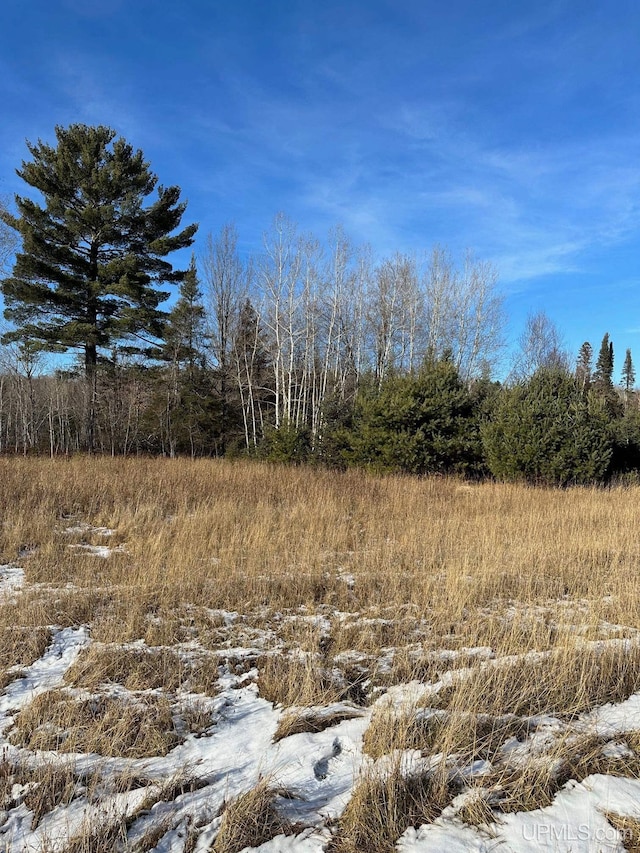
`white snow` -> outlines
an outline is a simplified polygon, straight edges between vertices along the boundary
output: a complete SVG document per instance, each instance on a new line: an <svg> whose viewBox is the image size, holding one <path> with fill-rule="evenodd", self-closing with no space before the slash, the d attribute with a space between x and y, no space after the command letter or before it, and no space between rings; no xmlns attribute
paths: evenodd
<svg viewBox="0 0 640 853"><path fill-rule="evenodd" d="M445 714L428 708L429 697L480 668L498 667L529 659L544 660L549 653L533 651L519 656L499 657L487 646L428 650L415 643L416 653L429 654L444 664L473 663L444 673L434 685L415 681L391 686L366 709L343 702L323 706L282 710L259 696L255 663L259 655L286 653L276 630L234 612L211 609L209 616L224 634L215 650L219 664L218 694L210 698L179 691L170 698L175 719L194 703L211 714L211 724L202 734L187 734L169 754L136 760L84 754L33 753L9 744L8 735L16 714L37 695L64 685L64 674L91 640L88 627L54 627L46 652L30 666L24 667L0 694L0 752L5 760L35 767L42 762L72 764L81 776L100 771L106 790L97 803L81 793L67 805L58 805L33 829L32 816L23 799L29 786L14 786L14 803L0 814L0 851L63 853L70 837L91 825L130 816L129 840L135 845L150 829L162 828L155 853L183 853L189 830L197 828L196 851L208 851L220 827L222 806L265 780L277 790L276 806L296 827L296 835L278 837L252 849L264 853L321 853L331 838L331 823L341 815L361 774L400 772L407 776L427 773L444 758L414 750L398 751L374 761L363 753L363 736L374 713ZM607 819L607 813L640 819L640 780L599 775L565 784L548 807L520 813L498 813L488 825L472 826L460 819L461 810L477 792L459 794L432 824L406 830L397 843L397 853L461 853L466 850L481 853L588 853L623 853L623 836ZM530 719L528 734L507 739L494 760L514 768L535 762L550 764L555 746L592 733L603 739L603 755L613 759L632 756L624 734L640 730L640 691L621 703L604 705L569 721L541 715ZM389 622L325 609L317 613L270 614L274 623L306 621L322 635L330 632L332 619L365 624ZM347 712L353 718L330 724L322 731L301 732L272 742L283 713L329 723ZM639 634L618 626L603 625L608 639L585 642L576 634L578 647L599 651L613 646L626 651L637 645ZM480 787L495 769L488 761L478 759L465 765L450 755L445 766L465 781ZM19 594L26 584L23 570L14 566L0 566L0 598ZM166 801L157 801L163 784L182 778L194 780L193 789ZM142 780L140 786L122 794L109 788L110 780L123 771ZM116 549L85 544L69 546L106 558ZM366 661L367 656L353 650L337 655L333 663ZM65 533L111 535L109 528L68 527ZM390 665L396 649L380 650L377 666ZM180 646L180 655L203 653L195 644ZM234 674L231 663L246 661L241 675ZM612 637L617 632L632 634L631 640ZM152 807L139 813L142 803L155 802ZM125 689L115 685L113 691L127 695ZM86 695L77 689L69 695Z"/></svg>
<svg viewBox="0 0 640 853"><path fill-rule="evenodd" d="M99 535L107 537L114 535L115 530L105 527L98 527L85 523L78 523L78 524L65 528L63 532L69 535Z"/></svg>
<svg viewBox="0 0 640 853"><path fill-rule="evenodd" d="M78 550L91 555L103 558L107 558L116 553L124 553L124 546L118 546L114 548L102 545L95 545L80 543L82 544L70 544L68 548Z"/></svg>
<svg viewBox="0 0 640 853"><path fill-rule="evenodd" d="M18 711L39 694L63 685L64 674L75 660L81 649L89 643L88 630L82 627L77 629L67 628L55 632L51 643L41 658L28 667L22 669L22 675L7 686L0 696L0 734L10 721L10 715Z"/></svg>
<svg viewBox="0 0 640 853"><path fill-rule="evenodd" d="M15 592L23 587L25 580L25 574L23 569L17 566L9 564L5 565L0 565L0 601L9 597Z"/></svg>

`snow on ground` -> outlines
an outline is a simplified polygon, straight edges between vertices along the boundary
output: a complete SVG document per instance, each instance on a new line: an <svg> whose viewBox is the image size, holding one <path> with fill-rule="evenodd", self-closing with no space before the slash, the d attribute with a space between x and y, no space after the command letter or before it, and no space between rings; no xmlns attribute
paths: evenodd
<svg viewBox="0 0 640 853"><path fill-rule="evenodd" d="M23 586L25 579L25 574L23 569L19 567L11 565L0 565L0 602L5 601L10 598L12 594Z"/></svg>
<svg viewBox="0 0 640 853"><path fill-rule="evenodd" d="M114 553L122 553L125 549L121 546L119 546L114 548L102 545L96 545L80 543L81 544L72 544L68 546L71 549L75 549L91 555L103 558L108 558Z"/></svg>
<svg viewBox="0 0 640 853"><path fill-rule="evenodd" d="M88 825L124 816L130 819L128 838L133 845L153 830L159 830L153 849L159 853L184 853L191 827L199 829L194 851L208 851L221 825L223 805L265 779L280 792L275 803L282 814L298 827L295 835L277 837L253 849L268 853L321 853L331 838L331 823L341 816L361 772L374 770L380 778L398 768L407 775L427 772L438 758L409 750L374 761L363 753L363 737L374 713L385 708L401 713L426 701L444 686L465 678L472 668L453 669L432 686L414 682L391 686L366 709L339 702L323 708L299 709L300 716L329 721L352 715L320 731L302 731L273 742L283 711L260 696L251 664L274 641L274 633L265 627L261 645L258 629L245 628L256 641L255 646L220 647L219 693L211 698L178 692L174 701L183 708L196 701L211 714L211 725L199 734L188 734L167 755L141 759L109 758L89 754L33 753L9 743L8 736L16 714L40 693L64 686L64 674L91 640L88 629L57 626L43 656L19 672L0 694L0 750L5 761L36 767L40 764L67 766L71 760L80 779L98 771L107 780L125 772L142 781L126 793L108 790L96 801L81 795L52 809L33 827L33 814L24 802L28 786L16 786L11 806L0 814L0 850L4 853L63 853L69 838ZM472 826L458 816L472 794L460 793L432 824L407 830L397 842L398 853L428 853L474 851L478 853L532 853L540 850L567 853L624 851L623 835L606 819L608 813L640 819L640 780L593 774L580 782L569 781L546 808L496 815L488 825ZM608 755L624 754L624 733L640 730L640 696L638 692L625 701L597 708L568 723L549 717L533 718L530 734L504 743L503 752L514 767L536 755L543 761L558 738L589 733L608 739ZM481 668L513 663L514 657L498 658L490 647L436 651L443 663L474 659ZM17 595L24 586L24 572L15 566L1 566L0 596ZM331 628L328 615L304 613L283 616L284 620L307 620L325 633ZM164 784L184 777L195 783L165 802L159 795ZM239 613L210 612L231 633L243 622ZM488 762L478 761L458 771L476 779L492 770ZM605 648L612 643L626 650L639 639L635 633L632 639L599 640L588 648ZM247 660L250 669L237 676L228 661ZM103 557L102 546L82 546ZM87 533L86 527L72 527L67 534ZM336 614L335 618L357 620L357 614ZM90 529L92 533L111 534L107 529ZM543 658L544 652L521 656Z"/></svg>
<svg viewBox="0 0 640 853"><path fill-rule="evenodd" d="M108 538L114 535L116 531L110 528L102 526L94 526L84 522L80 521L63 529L62 532L69 536L78 536L83 538L92 537L103 537ZM123 546L111 547L110 546L81 542L67 545L71 549L80 552L103 558L108 558L114 553L124 552Z"/></svg>
<svg viewBox="0 0 640 853"><path fill-rule="evenodd" d="M21 675L7 686L0 696L0 734L12 721L13 715L39 694L62 685L65 672L72 665L81 649L89 643L88 630L82 627L78 629L66 628L55 632L51 643L43 656L30 666L23 669Z"/></svg>
<svg viewBox="0 0 640 853"><path fill-rule="evenodd" d="M106 527L94 526L84 522L80 522L64 529L63 532L68 535L86 535L90 534L99 535L107 537L114 535L115 530Z"/></svg>
<svg viewBox="0 0 640 853"><path fill-rule="evenodd" d="M640 781L600 775L587 777L582 783L569 782L548 808L503 815L499 823L479 829L463 823L455 817L455 804L445 810L433 824L406 831L397 846L400 853L467 853L537 853L541 851L564 853L624 853L623 834L607 821L605 813L610 812L640 819Z"/></svg>

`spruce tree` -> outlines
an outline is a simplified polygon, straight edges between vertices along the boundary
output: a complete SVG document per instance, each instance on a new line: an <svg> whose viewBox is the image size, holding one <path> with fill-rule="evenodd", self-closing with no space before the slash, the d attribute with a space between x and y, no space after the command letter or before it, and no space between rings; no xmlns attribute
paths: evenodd
<svg viewBox="0 0 640 853"><path fill-rule="evenodd" d="M627 396L632 391L635 383L635 369L632 362L631 350L627 348L624 363L622 370L622 384Z"/></svg>
<svg viewBox="0 0 640 853"><path fill-rule="evenodd" d="M601 345L596 365L596 369L594 377L597 387L602 391L608 391L613 388L613 376L614 362L613 345L609 338L609 333L605 333Z"/></svg>
<svg viewBox="0 0 640 853"><path fill-rule="evenodd" d="M499 479L555 485L600 483L608 477L613 450L607 399L591 390L585 394L576 379L565 371L542 368L527 382L502 391L490 419L482 425L483 446L487 463L492 474Z"/></svg>
<svg viewBox="0 0 640 853"><path fill-rule="evenodd" d="M26 144L33 160L23 163L17 174L43 197L43 204L26 197L16 196L18 215L2 214L4 222L18 231L22 239L22 249L17 255L12 275L0 283L6 305L5 316L16 326L4 340L30 339L49 351L81 350L87 379L94 377L100 351L123 339L139 350L161 334L163 315L158 306L169 295L157 285L182 281L185 273L174 269L166 257L175 250L191 245L197 226L192 224L177 233L186 205L180 202L180 188L158 186L156 199L145 205L158 183L143 155L108 127L74 124L67 128L56 127L56 147L41 141Z"/></svg>
<svg viewBox="0 0 640 853"><path fill-rule="evenodd" d="M590 342L586 341L581 346L578 355L576 367L576 380L583 391L586 391L590 386L592 375L592 366L593 350Z"/></svg>
<svg viewBox="0 0 640 853"><path fill-rule="evenodd" d="M179 298L169 315L164 334L164 357L186 371L189 377L193 377L197 369L203 367L205 362L206 332L206 316L198 281L194 258L180 286Z"/></svg>
<svg viewBox="0 0 640 853"><path fill-rule="evenodd" d="M607 332L603 338L599 352L593 379L593 386L596 392L604 399L609 417L613 420L619 417L622 412L622 408L619 396L615 389L613 381L614 363L614 356L613 345Z"/></svg>
<svg viewBox="0 0 640 853"><path fill-rule="evenodd" d="M207 346L206 317L194 258L180 286L179 298L169 315L165 329L162 356L168 364L166 410L166 435L170 455L187 452L192 456L218 451L219 443L219 403L214 394L210 373L207 368L205 351Z"/></svg>
<svg viewBox="0 0 640 853"><path fill-rule="evenodd" d="M361 399L343 455L347 464L365 466L378 471L398 471L417 474L477 474L481 467L481 447L477 414L472 398L453 364L440 360L424 366L419 375L388 378L377 396Z"/></svg>

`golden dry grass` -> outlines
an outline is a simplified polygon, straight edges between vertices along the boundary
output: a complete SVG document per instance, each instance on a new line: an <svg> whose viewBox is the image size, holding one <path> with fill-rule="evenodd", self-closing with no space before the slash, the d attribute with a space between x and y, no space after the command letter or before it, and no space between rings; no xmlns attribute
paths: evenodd
<svg viewBox="0 0 640 853"><path fill-rule="evenodd" d="M327 713L321 713L316 709L293 708L283 714L279 721L272 741L276 742L295 734L307 732L321 732L344 721L350 720L360 716L357 710L344 707Z"/></svg>
<svg viewBox="0 0 640 853"><path fill-rule="evenodd" d="M286 706L323 705L339 701L342 697L342 691L332 680L329 673L308 657L293 657L268 655L258 660L259 670L258 687L261 696L275 704Z"/></svg>
<svg viewBox="0 0 640 853"><path fill-rule="evenodd" d="M17 714L8 737L13 744L32 750L57 750L63 752L84 752L107 756L118 756L137 758L165 754L178 743L179 739L174 729L170 706L165 698L152 695L129 701L121 698L101 697L79 700L60 690L51 690L37 696Z"/></svg>
<svg viewBox="0 0 640 853"><path fill-rule="evenodd" d="M88 625L94 643L68 674L69 684L94 691L107 681L136 690L215 692L219 666L256 680L262 698L295 709L345 700L364 705L393 685L415 679L438 687L421 701L425 707L375 713L365 739L366 750L375 758L405 747L458 757L495 759L506 738L527 739L531 716L551 713L566 725L601 703L619 701L640 689L640 544L636 531L640 488L554 490L502 484L467 484L451 479L381 478L362 473L279 467L240 461L75 458L62 460L1 458L0 463L0 562L18 562L26 571L26 588L0 599L0 628L10 640L0 668L28 664L39 654L52 626ZM578 776L597 766L609 772L633 772L634 760L620 770L596 753L588 759L566 740L560 744L556 774L532 764L517 774L502 766L486 784L500 790L499 805L484 799L474 811L484 820L494 808L526 808L549 801L568 772ZM105 750L104 715L81 734L63 707L69 696L62 691L46 709L40 696L18 716L12 738L32 748ZM399 776L386 794L383 779L363 780L338 834L345 850L374 842L358 841L357 813L374 815L380 796L397 804L379 819L405 826L408 813L430 815L448 799L429 782L428 796L403 789ZM177 735L163 721L139 754L166 751ZM282 737L300 730L299 710L284 715ZM105 559L73 545L108 545L119 549ZM204 731L212 720L195 710L188 729ZM112 754L131 754L140 748L123 741ZM112 528L112 537L91 529ZM69 724L72 739L59 733ZM122 645L144 640L143 648Z"/></svg>
<svg viewBox="0 0 640 853"><path fill-rule="evenodd" d="M527 721L515 716L502 716L478 715L465 710L426 712L418 707L409 712L396 713L388 708L375 712L364 735L363 744L364 752L376 759L400 749L420 750L424 754L454 754L469 762L476 759L492 760L497 750L510 738L522 738L528 733Z"/></svg>
<svg viewBox="0 0 640 853"><path fill-rule="evenodd" d="M105 815L105 819L96 818L92 821L87 819L81 829L66 842L65 853L112 853L117 850L126 850L127 830L127 822L124 816L115 818ZM48 853L46 846L43 853Z"/></svg>
<svg viewBox="0 0 640 853"><path fill-rule="evenodd" d="M640 853L640 820L633 818L618 815L609 811L606 815L608 821L621 835L624 848L629 853Z"/></svg>
<svg viewBox="0 0 640 853"><path fill-rule="evenodd" d="M27 667L43 655L51 638L51 633L47 628L13 627L7 627L0 629L0 690L20 675L19 667Z"/></svg>
<svg viewBox="0 0 640 853"><path fill-rule="evenodd" d="M461 486L457 481L399 478L375 479L359 472L342 474L235 462L86 459L58 460L0 459L0 500L7 511L0 537L1 556L6 562L20 558L30 580L64 587L69 581L90 591L102 588L94 603L93 618L104 621L110 604L115 605L114 619L126 612L166 622L184 604L221 607L246 613L261 605L282 609L331 605L350 612L378 611L383 618L414 608L406 625L335 625L336 650L392 644L416 627L416 619L426 619L434 641L450 636L451 646L500 643L500 650L553 644L558 607L532 618L503 623L481 610L515 602L523 606L551 605L558 601L581 601L580 624L595 626L602 615L630 626L637 621L640 581L635 568L640 549L634 533L637 489L556 491L505 485ZM124 550L105 560L70 548L62 530L77 520L114 529ZM133 639L140 639L140 625L132 624ZM354 586L344 582L345 571L354 576ZM170 624L169 641L176 642L176 628Z"/></svg>
<svg viewBox="0 0 640 853"><path fill-rule="evenodd" d="M0 633L0 669L16 666L27 666L43 655L51 637L50 631L43 628L34 630L30 628L20 627L5 627Z"/></svg>
<svg viewBox="0 0 640 853"><path fill-rule="evenodd" d="M451 801L454 793L447 781L438 774L407 775L402 772L400 766L396 764L390 771L381 774L371 771L362 776L356 784L349 802L338 823L336 835L329 847L330 853L391 853L395 848L397 839L410 827L415 827L432 822Z"/></svg>
<svg viewBox="0 0 640 853"><path fill-rule="evenodd" d="M273 802L278 792L264 779L251 790L231 801L225 808L219 832L212 848L213 853L238 853L247 847L255 847L280 835L291 834L293 829L290 823L277 812Z"/></svg>
<svg viewBox="0 0 640 853"><path fill-rule="evenodd" d="M186 658L168 647L148 648L133 648L114 645L94 645L81 651L77 659L65 674L65 681L72 686L94 690L108 683L121 685L132 691L159 689L170 693L181 687L188 688L193 692L215 694L218 677L217 659L200 655L196 660Z"/></svg>

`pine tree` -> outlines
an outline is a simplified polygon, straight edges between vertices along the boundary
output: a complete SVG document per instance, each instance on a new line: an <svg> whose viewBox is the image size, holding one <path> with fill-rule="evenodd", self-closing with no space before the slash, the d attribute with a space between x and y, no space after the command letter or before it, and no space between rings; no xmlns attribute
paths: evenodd
<svg viewBox="0 0 640 853"><path fill-rule="evenodd" d="M624 363L622 370L622 384L626 394L629 395L633 389L635 382L636 375L635 374L635 369L632 362L631 350L627 348Z"/></svg>
<svg viewBox="0 0 640 853"><path fill-rule="evenodd" d="M576 379L581 389L585 391L589 388L592 376L592 366L593 350L591 344L586 340L581 346L579 352L576 367Z"/></svg>
<svg viewBox="0 0 640 853"><path fill-rule="evenodd" d="M1 213L4 222L18 231L22 239L22 250L17 253L12 275L0 283L6 304L5 317L16 325L2 340L29 340L50 351L80 350L83 354L85 374L91 389L87 417L87 443L93 449L97 386L96 371L100 352L121 340L130 344L129 351L143 351L151 338L161 336L163 315L158 306L169 294L157 288L158 284L181 281L185 272L175 271L165 256L192 243L197 226L192 224L175 235L185 209L178 187L158 187L156 200L143 206L158 182L140 150L136 151L110 128L74 124L67 128L56 126L57 145L26 143L33 160L23 163L17 174L44 197L44 205L25 197L15 196L19 216Z"/></svg>
<svg viewBox="0 0 640 853"><path fill-rule="evenodd" d="M16 172L31 187L43 194L44 205L25 197L15 197L19 216L4 213L2 219L20 233L23 246L16 259L12 275L1 282L6 306L5 315L17 328L5 336L7 340L27 338L38 341L43 349L53 351L82 350L87 378L95 372L99 351L124 338L139 347L147 336L160 336L162 313L157 306L169 295L156 285L183 280L184 272L174 270L165 258L173 251L191 245L197 226L192 224L175 235L185 209L178 187L159 187L157 200L143 207L158 182L140 150L136 151L110 128L74 124L68 128L56 127L56 148L41 141L26 144L33 159Z"/></svg>
<svg viewBox="0 0 640 853"><path fill-rule="evenodd" d="M499 479L556 485L597 483L605 480L609 473L613 450L610 418L607 398L590 390L585 394L576 379L564 371L543 368L525 383L503 390L500 394L490 419L481 426L485 457L491 473Z"/></svg>
<svg viewBox="0 0 640 853"><path fill-rule="evenodd" d="M170 313L164 333L164 354L166 359L175 363L192 377L198 368L203 367L205 362L206 332L206 316L198 281L195 261L192 257L191 264L180 286L179 299Z"/></svg>
<svg viewBox="0 0 640 853"><path fill-rule="evenodd" d="M601 345L596 365L596 370L594 376L595 382L600 391L606 391L613 389L613 378L614 360L613 345L609 338L609 333L605 333Z"/></svg>
<svg viewBox="0 0 640 853"><path fill-rule="evenodd" d="M348 445L343 454L347 464L361 465L380 471L400 471L417 474L439 473L474 474L481 468L479 425L473 401L455 366L446 361L440 360L427 365L415 376L392 377L386 380L380 392L371 398L361 400L348 441Z"/></svg>
<svg viewBox="0 0 640 853"><path fill-rule="evenodd" d="M194 257L191 264L181 285L179 298L169 315L164 334L163 357L168 363L166 394L166 432L170 455L180 452L187 452L192 456L217 450L219 442L219 421L218 402L214 396L210 373L207 369L205 352L207 347L206 318Z"/></svg>

